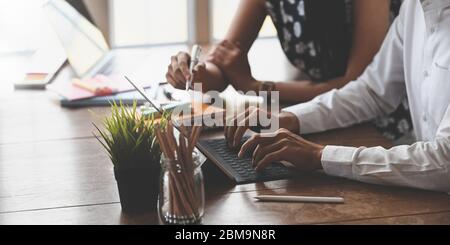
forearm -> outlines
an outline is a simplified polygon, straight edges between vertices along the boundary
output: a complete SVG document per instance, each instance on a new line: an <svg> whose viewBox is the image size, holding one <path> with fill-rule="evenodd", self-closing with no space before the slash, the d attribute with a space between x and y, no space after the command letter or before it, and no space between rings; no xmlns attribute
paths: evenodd
<svg viewBox="0 0 450 245"><path fill-rule="evenodd" d="M279 115L279 122L280 128L283 128L295 133L300 131L300 125L299 120L296 116L296 115L290 112L282 111Z"/></svg>
<svg viewBox="0 0 450 245"><path fill-rule="evenodd" d="M359 80L347 84L344 88L337 90L332 90L317 97L313 100L306 103L301 103L282 110L295 114L299 120L300 126L300 133L311 133L324 131L332 129L346 127L372 119L377 116L386 114L396 108L390 105L374 94L368 83L363 80ZM392 90L398 90L396 87Z"/></svg>
<svg viewBox="0 0 450 245"><path fill-rule="evenodd" d="M253 43L257 37L264 22L266 15L267 15L265 7L265 0L241 0L239 6L228 31L226 35L225 39L236 43L240 43L241 48L244 53L247 53L250 49ZM250 19L249 16L253 16Z"/></svg>
<svg viewBox="0 0 450 245"><path fill-rule="evenodd" d="M210 62L205 62L206 67L206 71L205 75L201 79L203 92L205 93L212 90L219 91L223 91L227 86L226 79L222 71L214 64Z"/></svg>
<svg viewBox="0 0 450 245"><path fill-rule="evenodd" d="M310 81L304 80L302 81L276 82L272 91L278 91L280 99L282 103L295 104L304 102L309 101L319 95L329 91L333 89L338 89L342 87L355 78L345 76L337 78L324 82L317 83ZM237 84L236 89L245 93L250 91L261 92L262 85L263 81L259 81L251 77L247 78L242 78L239 80L239 84Z"/></svg>
<svg viewBox="0 0 450 245"><path fill-rule="evenodd" d="M305 80L303 81L281 82L276 83L274 90L279 92L281 102L293 104L294 103L300 103L312 100L314 98L319 95L329 91L333 89L338 89L342 87L352 79L345 77L340 77L325 82L317 83L310 81Z"/></svg>

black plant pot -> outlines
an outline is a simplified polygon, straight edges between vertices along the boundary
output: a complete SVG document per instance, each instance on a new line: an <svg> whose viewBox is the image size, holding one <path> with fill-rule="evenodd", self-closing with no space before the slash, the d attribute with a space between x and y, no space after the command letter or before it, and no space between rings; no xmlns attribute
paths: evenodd
<svg viewBox="0 0 450 245"><path fill-rule="evenodd" d="M156 168L114 168L115 178L117 182L122 211L128 213L155 211L157 210L157 201L159 190L159 180L160 170Z"/></svg>

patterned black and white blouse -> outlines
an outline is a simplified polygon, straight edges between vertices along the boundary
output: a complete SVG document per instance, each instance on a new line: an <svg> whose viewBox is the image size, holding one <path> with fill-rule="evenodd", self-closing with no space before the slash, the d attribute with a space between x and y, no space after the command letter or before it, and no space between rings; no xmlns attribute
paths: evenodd
<svg viewBox="0 0 450 245"><path fill-rule="evenodd" d="M315 82L322 82L345 75L350 52L353 32L353 0L266 0L266 8L276 28L281 45L289 61L300 70L302 74ZM401 137L412 130L412 125L406 97L405 100L394 113L388 116L375 120L375 126L387 137L394 140ZM391 16L392 20L398 15L402 0L391 0Z"/></svg>

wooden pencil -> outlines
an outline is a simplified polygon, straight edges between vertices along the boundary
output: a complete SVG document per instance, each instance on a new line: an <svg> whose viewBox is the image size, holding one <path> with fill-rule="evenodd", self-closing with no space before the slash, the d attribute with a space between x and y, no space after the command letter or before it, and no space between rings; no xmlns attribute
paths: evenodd
<svg viewBox="0 0 450 245"><path fill-rule="evenodd" d="M193 127L191 134L187 134L186 128L182 125L180 128L180 132L178 140L178 145L174 135L174 128L171 122L167 123L165 130L158 128L155 129L157 139L160 144L161 150L167 161L169 174L168 178L169 204L169 212L174 218L192 217L196 216L198 213L199 204L196 195L194 174L195 168L192 155L201 131L201 127L197 126Z"/></svg>

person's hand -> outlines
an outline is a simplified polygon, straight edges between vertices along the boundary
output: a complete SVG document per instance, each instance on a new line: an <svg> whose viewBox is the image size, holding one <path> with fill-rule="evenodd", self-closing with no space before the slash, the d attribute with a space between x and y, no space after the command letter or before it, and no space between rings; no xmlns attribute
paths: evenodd
<svg viewBox="0 0 450 245"><path fill-rule="evenodd" d="M299 122L297 118L294 114L287 112L282 112L277 115L274 115L266 111L256 107L251 106L241 113L231 118L227 119L224 129L224 133L227 143L230 148L234 148L238 147L241 140L244 135L248 129L257 128L261 128L259 120L261 118L266 118L272 121L278 120L280 128L284 128L290 130L294 132L299 132Z"/></svg>
<svg viewBox="0 0 450 245"><path fill-rule="evenodd" d="M259 87L259 82L253 78L250 67L247 54L243 52L238 43L234 43L227 40L224 40L217 45L213 50L209 56L207 60L215 64L225 73L229 83L237 89L241 89L245 91L252 90L256 91Z"/></svg>
<svg viewBox="0 0 450 245"><path fill-rule="evenodd" d="M166 75L167 82L176 88L181 89L185 89L187 80L188 82L192 78L192 83L198 83L204 81L206 77L206 66L204 62L200 62L195 66L193 70L193 74L190 73L189 67L191 58L189 54L184 52L180 52L176 55L171 57L171 62L168 68Z"/></svg>
<svg viewBox="0 0 450 245"><path fill-rule="evenodd" d="M255 134L243 145L239 153L239 157L243 157L245 153L254 149L252 160L252 165L256 171L260 171L270 164L274 162L286 161L294 165L298 170L309 171L317 170L322 168L321 162L322 152L325 147L308 141L286 129L279 129L277 132L269 134Z"/></svg>

